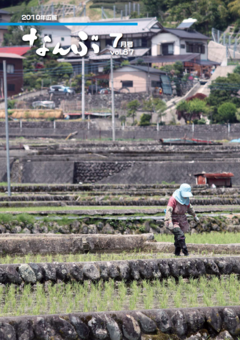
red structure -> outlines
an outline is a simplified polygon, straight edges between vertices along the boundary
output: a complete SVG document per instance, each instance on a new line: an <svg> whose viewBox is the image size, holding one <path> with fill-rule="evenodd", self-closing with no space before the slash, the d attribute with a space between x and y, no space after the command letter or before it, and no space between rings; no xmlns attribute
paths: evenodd
<svg viewBox="0 0 240 340"><path fill-rule="evenodd" d="M225 173L227 172L219 173L206 173L202 172L204 173L193 174L196 178L196 184L199 185L206 185L206 184L210 186L213 184L217 187L232 187L232 182L231 178L234 177L233 173Z"/></svg>

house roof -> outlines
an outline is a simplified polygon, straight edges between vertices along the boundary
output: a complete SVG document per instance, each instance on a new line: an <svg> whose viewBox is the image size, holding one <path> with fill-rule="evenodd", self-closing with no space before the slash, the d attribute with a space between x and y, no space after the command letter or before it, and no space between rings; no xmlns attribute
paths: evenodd
<svg viewBox="0 0 240 340"><path fill-rule="evenodd" d="M6 58L19 59L23 59L25 58L21 56L16 54L10 53L1 53L0 51L0 58Z"/></svg>
<svg viewBox="0 0 240 340"><path fill-rule="evenodd" d="M20 56L22 56L28 52L31 48L32 47L26 46L7 46L5 47L0 47L0 53L9 53L16 54Z"/></svg>
<svg viewBox="0 0 240 340"><path fill-rule="evenodd" d="M155 74L166 74L166 72L162 71L161 70L150 67L144 66L128 65L126 65L121 68L125 68L124 67L136 69L143 72Z"/></svg>
<svg viewBox="0 0 240 340"><path fill-rule="evenodd" d="M150 18L142 18L122 20L120 19L115 19L111 21L107 21L109 24L118 22L123 23L136 23L139 25L135 26L110 26L112 25L106 26L89 26L86 22L86 26L82 26L81 30L77 31L76 30L72 36L77 37L78 37L78 32L83 31L89 35L87 36L98 35L108 35L111 33L135 34L138 33L146 33L150 32L155 33L159 32L162 27L163 27L158 21L156 17L152 17ZM156 25L159 27L155 28L152 27Z"/></svg>
<svg viewBox="0 0 240 340"><path fill-rule="evenodd" d="M10 14L10 13L4 10L0 9L0 14Z"/></svg>
<svg viewBox="0 0 240 340"><path fill-rule="evenodd" d="M210 40L211 38L198 32L193 30L191 32L189 29L189 31L181 29L173 28L166 28L164 27L159 33L167 32L179 37L179 38L188 39L193 39L206 40Z"/></svg>
<svg viewBox="0 0 240 340"><path fill-rule="evenodd" d="M70 30L67 26L63 25L53 25L55 26L49 25L45 25L41 27L42 32L44 30L49 30L53 31L54 29L54 31L59 30L59 31L64 30L70 31L71 33L71 28ZM54 21L51 21L51 23L54 23ZM41 23L45 23L47 22L43 22Z"/></svg>
<svg viewBox="0 0 240 340"><path fill-rule="evenodd" d="M200 58L200 54L196 53L188 53L190 54L180 55L173 55L155 56L144 56L138 59L142 59L144 61L142 62L151 63L173 63L177 61L179 61L184 62L193 60L197 58ZM131 64L133 64L137 63L137 59L131 61Z"/></svg>

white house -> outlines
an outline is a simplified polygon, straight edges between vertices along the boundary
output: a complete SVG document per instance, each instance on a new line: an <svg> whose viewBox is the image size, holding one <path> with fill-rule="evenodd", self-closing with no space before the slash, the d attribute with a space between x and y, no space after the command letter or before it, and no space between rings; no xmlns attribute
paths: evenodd
<svg viewBox="0 0 240 340"><path fill-rule="evenodd" d="M71 44L71 30L65 26L55 25L57 26L49 26L45 25L47 26L42 26L41 31L41 38L45 38L43 37L47 35L52 39L52 42L51 43L47 43L47 47L55 47L57 43L61 43L61 46L70 46Z"/></svg>
<svg viewBox="0 0 240 340"><path fill-rule="evenodd" d="M200 33L193 30L188 29L188 30L176 28L162 28L159 33L152 37L151 44L151 56L160 56L183 55L195 53L200 54L200 60L208 60L208 41L210 38Z"/></svg>

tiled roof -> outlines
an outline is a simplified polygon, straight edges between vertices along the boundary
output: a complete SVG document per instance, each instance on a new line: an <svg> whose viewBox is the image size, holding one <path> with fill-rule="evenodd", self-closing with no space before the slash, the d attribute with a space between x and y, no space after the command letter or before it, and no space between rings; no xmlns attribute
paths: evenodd
<svg viewBox="0 0 240 340"><path fill-rule="evenodd" d="M166 72L160 70L155 68L144 66L128 65L124 66L123 65L123 69L125 67L136 69L140 71L142 71L148 73L162 74L166 74Z"/></svg>
<svg viewBox="0 0 240 340"><path fill-rule="evenodd" d="M139 33L156 32L156 33L160 30L162 26L158 21L156 17L151 17L153 18L142 18L123 20L115 19L111 21L107 21L107 23L115 23L119 21L119 22L124 23L138 23L138 25L136 26L89 26L86 22L86 26L82 26L81 31L83 31L89 35L89 36L94 35L108 35L111 33L115 33L132 34ZM73 35L71 36L78 36L78 33L80 30L79 31L75 31ZM159 24L159 28L153 29L152 27L157 24L158 26Z"/></svg>
<svg viewBox="0 0 240 340"><path fill-rule="evenodd" d="M0 58L6 58L19 59L23 59L25 58L21 56L16 54L10 53L1 53L0 51Z"/></svg>
<svg viewBox="0 0 240 340"><path fill-rule="evenodd" d="M26 46L7 46L5 47L0 47L0 53L7 53L16 54L20 56L22 56L28 52L31 48L32 47Z"/></svg>
<svg viewBox="0 0 240 340"><path fill-rule="evenodd" d="M160 33L163 32L171 33L180 38L187 39L193 39L208 40L212 38L207 37L207 36L200 33L196 31L187 31L182 29L168 28L163 28L160 32Z"/></svg>

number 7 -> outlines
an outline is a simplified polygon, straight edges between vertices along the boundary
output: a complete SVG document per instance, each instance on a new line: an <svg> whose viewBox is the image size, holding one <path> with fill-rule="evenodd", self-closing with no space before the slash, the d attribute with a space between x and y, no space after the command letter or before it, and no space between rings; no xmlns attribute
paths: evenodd
<svg viewBox="0 0 240 340"><path fill-rule="evenodd" d="M122 33L110 33L110 37L115 37L113 44L113 47L116 48L119 41L121 39L123 35Z"/></svg>

